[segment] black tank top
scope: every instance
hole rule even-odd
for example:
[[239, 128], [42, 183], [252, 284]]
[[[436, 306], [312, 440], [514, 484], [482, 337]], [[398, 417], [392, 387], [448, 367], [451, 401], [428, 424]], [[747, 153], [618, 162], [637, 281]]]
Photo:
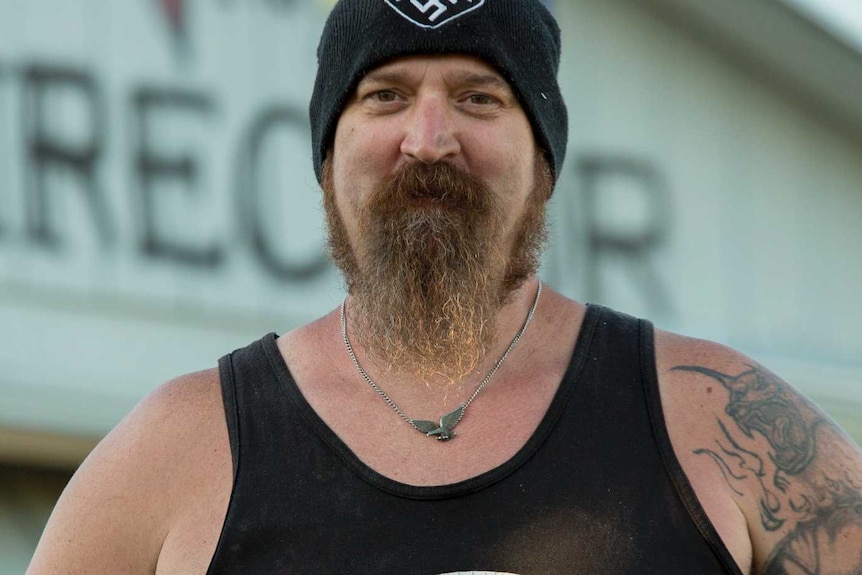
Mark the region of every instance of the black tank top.
[[671, 448], [662, 413], [657, 382], [651, 324], [604, 308], [589, 306], [569, 366], [556, 395], [533, 437], [512, 459], [492, 470], [456, 484], [431, 487], [408, 486], [380, 475], [361, 462], [314, 412], [295, 384], [272, 334], [220, 360], [221, 379], [234, 466], [234, 481], [227, 516], [208, 574], [370, 574], [433, 575], [463, 572], [501, 572], [521, 575], [624, 574], [686, 575], [741, 574], [700, 505]]

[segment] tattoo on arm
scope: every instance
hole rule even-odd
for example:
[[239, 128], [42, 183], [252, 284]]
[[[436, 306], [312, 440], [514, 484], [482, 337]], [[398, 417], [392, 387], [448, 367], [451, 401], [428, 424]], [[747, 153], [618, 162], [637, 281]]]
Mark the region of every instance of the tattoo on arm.
[[781, 505], [777, 496], [764, 482], [765, 473], [763, 459], [755, 452], [741, 447], [727, 429], [722, 421], [718, 419], [718, 424], [726, 441], [726, 445], [717, 439], [716, 444], [721, 453], [705, 448], [695, 450], [694, 453], [700, 455], [709, 455], [718, 466], [728, 484], [735, 493], [740, 496], [746, 495], [732, 483], [738, 484], [753, 477], [758, 483], [761, 493], [759, 503], [760, 516], [763, 527], [768, 531], [774, 531], [782, 527], [785, 521], [775, 514], [781, 510]]
[[718, 467], [725, 481], [738, 497], [753, 496], [757, 498], [761, 525], [766, 532], [786, 531], [758, 572], [764, 575], [816, 575], [839, 574], [862, 575], [862, 463], [860, 453], [835, 425], [776, 376], [760, 366], [748, 365], [746, 370], [736, 375], [725, 374], [702, 366], [682, 365], [672, 370], [697, 373], [719, 382], [730, 395], [724, 411], [733, 423], [727, 426], [721, 416], [717, 422], [720, 434], [714, 445], [694, 450], [695, 454], [709, 456]]

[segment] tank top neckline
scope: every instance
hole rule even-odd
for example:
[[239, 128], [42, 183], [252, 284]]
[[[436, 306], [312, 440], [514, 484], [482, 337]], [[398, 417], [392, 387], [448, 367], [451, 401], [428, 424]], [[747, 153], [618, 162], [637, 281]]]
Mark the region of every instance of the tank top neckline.
[[297, 386], [288, 366], [278, 348], [276, 333], [267, 334], [261, 341], [263, 348], [280, 387], [299, 416], [336, 455], [346, 465], [362, 479], [373, 486], [392, 495], [419, 500], [438, 500], [466, 495], [483, 489], [499, 481], [523, 466], [541, 446], [550, 434], [563, 412], [581, 374], [595, 330], [603, 310], [602, 306], [588, 305], [586, 309], [569, 364], [545, 415], [528, 441], [509, 459], [498, 466], [476, 476], [451, 484], [428, 486], [417, 486], [396, 481], [374, 470], [357, 456], [320, 417], [307, 401]]

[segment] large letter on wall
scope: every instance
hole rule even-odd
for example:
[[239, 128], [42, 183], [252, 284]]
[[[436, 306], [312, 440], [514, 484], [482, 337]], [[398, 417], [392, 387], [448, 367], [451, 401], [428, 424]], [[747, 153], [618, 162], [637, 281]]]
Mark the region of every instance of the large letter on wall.
[[[238, 173], [238, 199], [244, 232], [247, 236], [256, 255], [266, 270], [277, 278], [292, 281], [307, 281], [321, 274], [329, 266], [328, 261], [321, 250], [302, 261], [291, 261], [283, 256], [279, 259], [265, 230], [263, 214], [267, 207], [263, 198], [261, 167], [262, 151], [267, 141], [278, 129], [301, 133], [307, 138], [308, 126], [306, 115], [301, 111], [286, 107], [278, 106], [264, 110], [253, 123], [244, 142]], [[297, 193], [297, 190], [284, 189], [277, 192], [286, 194]], [[310, 158], [306, 162], [310, 164]]]
[[647, 162], [626, 157], [603, 156], [582, 158], [578, 165], [583, 187], [588, 246], [585, 265], [587, 296], [596, 301], [607, 297], [608, 287], [603, 278], [613, 264], [626, 271], [634, 290], [642, 293], [649, 305], [659, 313], [668, 314], [671, 310], [670, 299], [654, 268], [654, 254], [664, 243], [670, 230], [671, 210], [670, 197], [664, 180], [657, 169]]
[[8, 112], [3, 90], [10, 75], [8, 66], [2, 61], [0, 61], [0, 239], [2, 239], [6, 230], [3, 218], [5, 214], [5, 204], [6, 198], [3, 197], [3, 193], [8, 191], [12, 186], [9, 176], [9, 164], [13, 155], [11, 146], [8, 139], [12, 133], [11, 116]]
[[[60, 242], [52, 212], [52, 199], [49, 195], [48, 177], [66, 173], [76, 176], [93, 217], [94, 223], [103, 245], [109, 245], [114, 236], [108, 208], [97, 178], [97, 165], [101, 154], [105, 128], [103, 98], [94, 80], [84, 72], [68, 68], [45, 66], [31, 66], [24, 70], [23, 118], [28, 152], [28, 163], [25, 173], [28, 236], [36, 243], [49, 247], [57, 247]], [[85, 117], [86, 134], [69, 136], [69, 126], [78, 124], [81, 116]]]
[[[222, 261], [223, 253], [221, 246], [214, 242], [207, 245], [193, 245], [191, 240], [182, 240], [159, 230], [158, 196], [175, 190], [177, 184], [190, 196], [201, 194], [198, 182], [199, 163], [191, 152], [173, 153], [166, 151], [166, 145], [159, 149], [154, 126], [160, 115], [185, 118], [204, 115], [210, 112], [212, 106], [208, 97], [198, 93], [152, 88], [142, 88], [134, 96], [135, 125], [137, 132], [135, 159], [140, 191], [141, 247], [144, 254], [156, 258], [163, 258], [198, 267], [215, 267]], [[190, 226], [197, 220], [194, 213], [170, 214], [172, 218], [183, 218]]]

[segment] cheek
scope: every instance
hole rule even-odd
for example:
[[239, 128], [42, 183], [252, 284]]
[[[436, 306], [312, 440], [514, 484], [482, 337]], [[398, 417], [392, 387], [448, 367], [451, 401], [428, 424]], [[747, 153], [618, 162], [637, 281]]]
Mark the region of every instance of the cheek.
[[529, 124], [518, 125], [502, 130], [490, 131], [484, 134], [482, 130], [476, 130], [462, 134], [466, 159], [470, 170], [501, 193], [501, 201], [512, 202], [510, 207], [517, 208], [523, 204], [523, 199], [532, 188], [534, 179], [536, 155], [534, 142]]
[[501, 154], [498, 159], [496, 182], [489, 182], [497, 193], [504, 219], [505, 237], [503, 241], [507, 244], [513, 244], [523, 218], [528, 208], [532, 193], [536, 185], [536, 161], [535, 152], [531, 150], [508, 150], [506, 154]]
[[339, 125], [333, 142], [332, 157], [333, 179], [337, 189], [343, 188], [343, 182], [347, 182], [351, 180], [353, 167], [350, 161], [356, 138], [356, 130], [348, 126]]
[[486, 180], [498, 194], [501, 205], [507, 212], [521, 212], [534, 186], [535, 174], [535, 160], [532, 153], [518, 150], [507, 150], [487, 162], [486, 166], [492, 168], [487, 171]]
[[379, 186], [393, 171], [398, 159], [398, 144], [389, 132], [366, 126], [360, 127], [347, 124], [337, 129], [333, 151], [333, 174], [337, 190], [343, 195], [348, 196], [348, 201], [355, 207], [370, 193]]

